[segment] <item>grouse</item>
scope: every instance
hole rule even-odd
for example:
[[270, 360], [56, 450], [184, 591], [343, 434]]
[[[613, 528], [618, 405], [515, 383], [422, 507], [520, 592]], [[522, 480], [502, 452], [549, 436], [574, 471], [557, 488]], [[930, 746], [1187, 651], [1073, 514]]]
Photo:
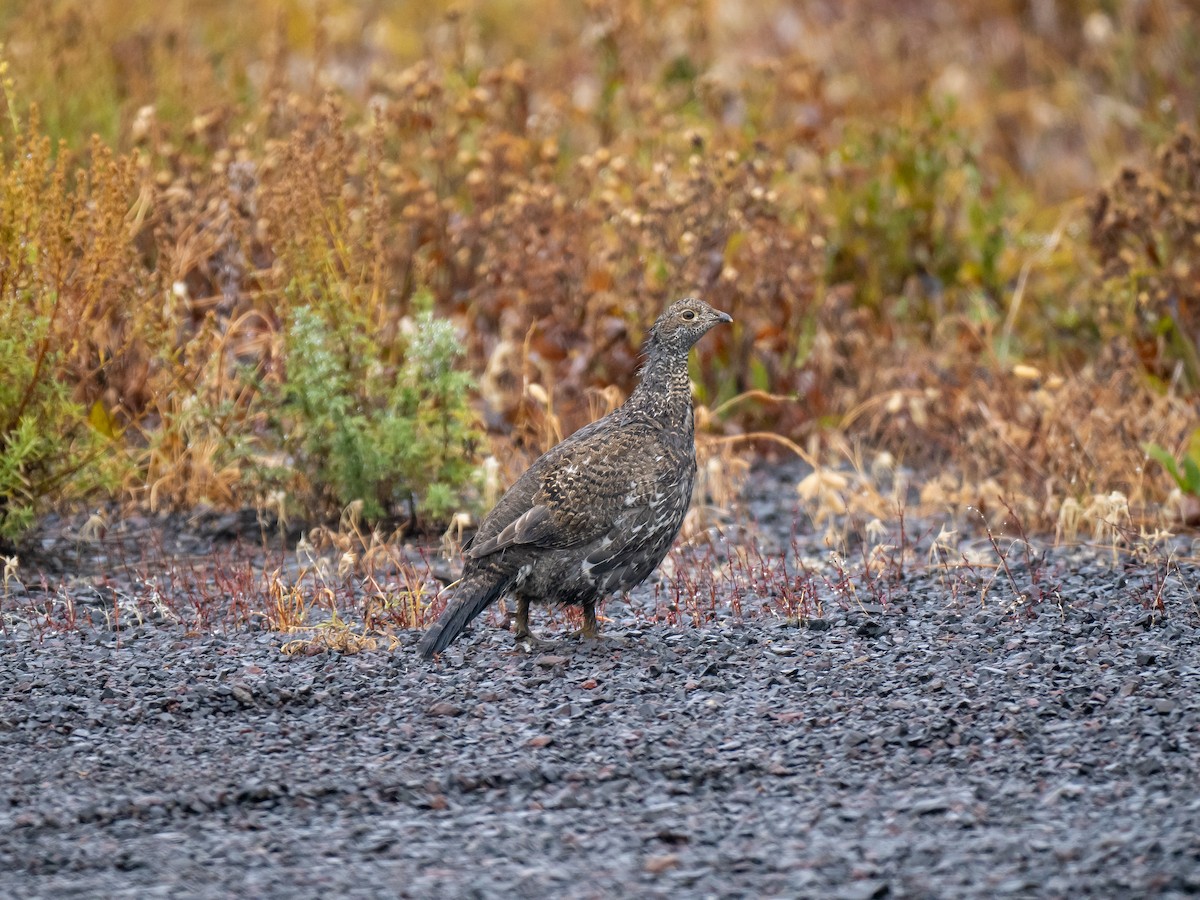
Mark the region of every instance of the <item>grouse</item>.
[[667, 308], [649, 331], [639, 384], [621, 407], [578, 431], [539, 457], [502, 497], [464, 548], [465, 571], [449, 606], [419, 642], [418, 652], [427, 659], [444, 650], [488, 606], [507, 593], [517, 600], [515, 638], [537, 644], [529, 630], [529, 605], [536, 601], [583, 607], [582, 637], [598, 637], [595, 606], [605, 596], [637, 586], [661, 563], [680, 529], [691, 498], [696, 468], [693, 412], [687, 359], [691, 347], [716, 324], [732, 322], [730, 316], [695, 298], [685, 298]]

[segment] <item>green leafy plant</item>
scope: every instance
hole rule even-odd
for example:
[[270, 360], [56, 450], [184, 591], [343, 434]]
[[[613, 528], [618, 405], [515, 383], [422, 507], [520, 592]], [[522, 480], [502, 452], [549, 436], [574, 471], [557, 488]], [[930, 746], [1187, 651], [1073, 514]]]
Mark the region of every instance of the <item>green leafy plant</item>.
[[352, 325], [332, 325], [311, 308], [297, 307], [287, 335], [287, 374], [281, 420], [288, 436], [285, 442], [305, 475], [310, 500], [342, 507], [359, 500], [368, 519], [390, 515], [406, 504], [411, 514], [443, 519], [458, 507], [462, 490], [474, 475], [474, 450], [481, 436], [468, 401], [471, 379], [456, 367], [462, 352], [450, 323], [425, 310], [414, 315], [400, 364], [392, 367], [381, 362], [386, 356], [365, 331]]
[[893, 298], [904, 297], [900, 311], [930, 323], [944, 311], [980, 292], [993, 297], [999, 295], [1004, 276], [1000, 264], [1005, 241], [1005, 219], [1009, 212], [1009, 200], [978, 163], [969, 135], [954, 126], [951, 110], [928, 100], [910, 120], [852, 126], [841, 146], [826, 161], [830, 180], [828, 199], [832, 219], [829, 237], [828, 278], [832, 283], [853, 282], [860, 303], [874, 310]]
[[38, 505], [47, 495], [77, 497], [110, 481], [103, 459], [106, 441], [89, 423], [88, 414], [72, 400], [66, 385], [52, 377], [59, 357], [46, 343], [47, 320], [27, 315], [28, 305], [6, 302], [0, 305], [0, 539], [15, 540], [33, 524]]
[[1168, 450], [1160, 445], [1152, 443], [1144, 445], [1145, 452], [1163, 467], [1184, 494], [1200, 497], [1200, 428], [1191, 434], [1186, 452], [1179, 461]]

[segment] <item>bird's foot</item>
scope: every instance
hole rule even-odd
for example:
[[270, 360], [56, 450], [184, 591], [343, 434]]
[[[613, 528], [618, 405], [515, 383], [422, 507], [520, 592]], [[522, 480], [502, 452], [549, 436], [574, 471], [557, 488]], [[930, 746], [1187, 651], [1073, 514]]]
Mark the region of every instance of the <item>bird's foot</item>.
[[557, 642], [542, 639], [537, 637], [529, 631], [519, 632], [515, 635], [515, 642], [518, 647], [522, 647], [525, 651], [530, 653], [553, 649], [558, 646]]
[[585, 627], [577, 630], [571, 633], [571, 637], [582, 641], [583, 640], [595, 641], [599, 643], [619, 646], [624, 647], [628, 645], [628, 641], [622, 636], [614, 634], [601, 633], [597, 628], [589, 629]]

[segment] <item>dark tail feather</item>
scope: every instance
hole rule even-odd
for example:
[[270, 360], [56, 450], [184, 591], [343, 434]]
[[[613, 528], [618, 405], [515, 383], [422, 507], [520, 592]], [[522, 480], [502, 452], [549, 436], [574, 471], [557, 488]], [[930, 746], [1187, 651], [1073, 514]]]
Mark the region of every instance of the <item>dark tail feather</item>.
[[485, 571], [478, 573], [460, 584], [456, 590], [454, 598], [436, 622], [421, 639], [417, 649], [421, 656], [427, 659], [442, 651], [456, 639], [469, 623], [507, 591], [513, 581], [512, 577], [494, 572]]

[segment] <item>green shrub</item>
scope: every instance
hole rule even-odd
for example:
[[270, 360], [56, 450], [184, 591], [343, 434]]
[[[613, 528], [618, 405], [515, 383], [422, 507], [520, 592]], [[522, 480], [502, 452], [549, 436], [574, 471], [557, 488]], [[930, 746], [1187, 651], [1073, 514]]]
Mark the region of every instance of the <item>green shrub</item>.
[[949, 113], [928, 102], [913, 120], [850, 126], [842, 145], [827, 158], [829, 226], [827, 275], [831, 283], [853, 283], [859, 303], [877, 311], [894, 298], [905, 297], [895, 316], [933, 324], [945, 311], [963, 311], [963, 303], [973, 295], [999, 296], [1004, 276], [1000, 269], [1009, 203], [980, 168], [969, 136], [952, 124]]
[[[96, 149], [93, 172], [71, 179], [67, 152], [38, 135], [39, 121], [32, 116], [26, 131], [17, 131], [0, 158], [0, 539], [14, 540], [31, 527], [43, 502], [68, 503], [101, 488], [113, 489], [124, 457], [111, 446], [119, 431], [98, 391], [81, 402], [76, 393], [92, 378], [99, 382], [109, 374], [112, 363], [125, 361], [125, 353], [107, 342], [120, 343], [123, 325], [114, 308], [124, 291], [125, 279], [137, 278], [129, 256], [112, 250], [123, 231], [129, 170], [126, 163]], [[13, 118], [14, 131], [22, 124]]]
[[88, 414], [71, 399], [68, 387], [56, 377], [60, 356], [47, 342], [48, 319], [33, 313], [33, 302], [6, 293], [0, 299], [0, 540], [15, 540], [33, 525], [40, 502], [49, 497], [57, 501], [79, 497], [101, 486], [113, 486], [111, 459], [106, 458], [107, 439], [89, 423]]
[[451, 324], [423, 310], [413, 318], [402, 362], [396, 367], [380, 362], [387, 356], [366, 331], [354, 324], [331, 324], [310, 307], [294, 308], [287, 334], [287, 374], [280, 419], [287, 436], [285, 443], [308, 484], [300, 488], [317, 507], [361, 501], [368, 519], [390, 515], [406, 504], [411, 514], [443, 519], [456, 509], [462, 489], [472, 477], [474, 450], [481, 437], [468, 401], [471, 379], [455, 366], [462, 353]]

